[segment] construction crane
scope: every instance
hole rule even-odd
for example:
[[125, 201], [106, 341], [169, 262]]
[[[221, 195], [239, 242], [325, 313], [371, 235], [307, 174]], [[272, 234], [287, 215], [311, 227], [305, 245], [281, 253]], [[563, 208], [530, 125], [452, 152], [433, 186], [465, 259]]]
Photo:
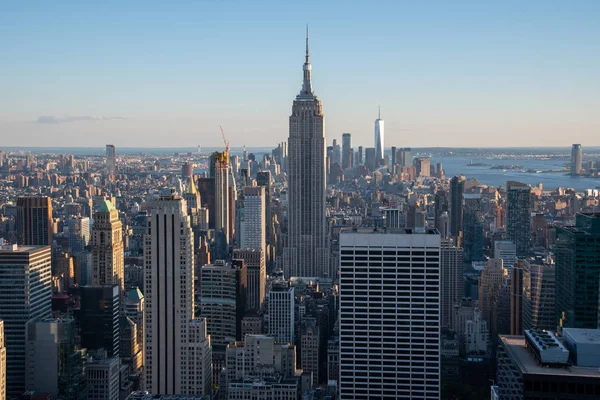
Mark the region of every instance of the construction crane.
[[225, 136], [223, 128], [219, 124], [219, 126], [223, 140], [223, 141], [225, 145], [225, 150], [228, 154], [229, 152], [229, 140], [228, 142]]

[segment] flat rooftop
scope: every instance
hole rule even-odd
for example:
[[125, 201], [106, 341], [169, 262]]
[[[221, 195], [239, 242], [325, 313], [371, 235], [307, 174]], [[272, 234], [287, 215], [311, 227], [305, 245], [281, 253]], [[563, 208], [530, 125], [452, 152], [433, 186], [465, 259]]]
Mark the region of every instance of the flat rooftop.
[[509, 356], [517, 365], [523, 374], [555, 375], [560, 376], [573, 376], [596, 377], [600, 378], [600, 369], [591, 367], [583, 367], [571, 366], [563, 368], [554, 368], [541, 366], [527, 348], [524, 336], [501, 335], [500, 337]]
[[581, 344], [587, 344], [600, 345], [600, 329], [591, 329], [569, 328], [563, 328], [563, 335], [568, 334], [573, 338], [576, 343]]
[[404, 234], [408, 235], [415, 234], [421, 234], [438, 235], [440, 234], [438, 230], [434, 228], [425, 228], [421, 227], [413, 228], [356, 228], [358, 229], [349, 228], [341, 229], [340, 234], [349, 234], [353, 233], [366, 234]]

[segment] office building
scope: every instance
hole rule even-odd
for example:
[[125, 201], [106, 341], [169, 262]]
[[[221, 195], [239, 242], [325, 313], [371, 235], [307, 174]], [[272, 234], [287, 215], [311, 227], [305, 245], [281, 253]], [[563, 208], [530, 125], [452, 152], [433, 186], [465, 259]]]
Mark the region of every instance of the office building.
[[[593, 367], [580, 365], [576, 362], [589, 348], [583, 350], [575, 346], [569, 349], [565, 345], [569, 342], [565, 333], [565, 344], [556, 337], [554, 332], [534, 330], [526, 330], [524, 336], [501, 335], [498, 347], [497, 358], [497, 370], [495, 391], [500, 399], [514, 400], [521, 399], [547, 399], [552, 400], [569, 399], [586, 400], [597, 399], [600, 394], [600, 369], [599, 356], [594, 359]], [[596, 355], [600, 354], [598, 348], [598, 341], [591, 347]]]
[[571, 165], [570, 172], [571, 170], [571, 175], [577, 175], [581, 174], [582, 168], [582, 148], [581, 144], [574, 144], [572, 145], [571, 156]]
[[269, 335], [274, 337], [278, 342], [291, 343], [295, 343], [295, 299], [294, 294], [295, 288], [288, 283], [283, 281], [278, 281], [273, 283], [271, 290], [267, 294], [269, 324], [268, 329]]
[[247, 297], [247, 268], [242, 260], [236, 260], [232, 263], [228, 263], [218, 260], [211, 264], [204, 265], [201, 270], [200, 305], [200, 316], [206, 319], [207, 331], [211, 338], [211, 342], [215, 351], [220, 350], [224, 351], [227, 345], [241, 339], [241, 322], [246, 309]]
[[89, 398], [85, 376], [85, 351], [76, 349], [75, 342], [75, 322], [70, 318], [65, 319], [33, 319], [26, 324], [26, 390], [39, 393], [46, 393], [55, 398], [74, 400], [85, 400]]
[[417, 177], [429, 177], [430, 175], [430, 159], [425, 157], [418, 157], [413, 160], [413, 164], [415, 168]]
[[106, 147], [106, 168], [108, 173], [110, 174], [115, 172], [116, 162], [116, 150], [115, 146], [111, 144], [107, 144]]
[[139, 325], [131, 318], [124, 315], [119, 316], [120, 336], [120, 356], [122, 364], [128, 366], [128, 375], [140, 374], [143, 366], [143, 332], [141, 332], [141, 325]]
[[17, 216], [16, 220], [17, 228], [17, 241], [19, 245], [35, 246], [52, 245], [53, 232], [52, 203], [50, 197], [19, 197], [17, 200]]
[[113, 285], [119, 285], [122, 294], [124, 291], [124, 248], [122, 228], [122, 223], [119, 217], [119, 213], [109, 200], [105, 200], [101, 204], [97, 212], [95, 213], [91, 240], [92, 264], [92, 284], [96, 286]]
[[463, 296], [463, 273], [464, 253], [463, 249], [456, 247], [451, 241], [443, 240], [441, 243], [440, 274], [441, 296], [440, 300], [441, 320], [441, 326], [448, 328], [453, 326], [452, 320], [455, 304], [460, 303]]
[[364, 161], [363, 146], [359, 146], [356, 155], [356, 164], [359, 165], [364, 165]]
[[515, 243], [516, 247], [516, 254], [520, 259], [528, 256], [530, 249], [530, 236], [531, 208], [532, 204], [531, 199], [531, 188], [527, 185], [519, 182], [507, 181], [507, 229], [508, 239]]
[[311, 386], [315, 388], [319, 380], [319, 356], [320, 342], [319, 327], [315, 318], [305, 317], [302, 322], [300, 343], [301, 349], [301, 366], [303, 373], [310, 374], [311, 382]]
[[205, 394], [210, 395], [212, 392], [213, 374], [211, 360], [212, 362], [212, 353], [211, 338], [207, 333], [207, 328], [206, 319], [202, 318], [192, 320], [189, 325], [187, 368], [188, 382], [189, 387], [186, 393], [193, 394]]
[[81, 305], [79, 315], [81, 342], [82, 347], [91, 350], [105, 349], [109, 357], [120, 357], [120, 346], [119, 315], [121, 307], [120, 298], [120, 289], [118, 285], [107, 285], [105, 286], [85, 286], [81, 288]]
[[312, 68], [310, 62], [307, 35], [306, 42], [306, 51], [302, 89], [294, 101], [289, 121], [288, 190], [288, 230], [287, 245], [284, 249], [283, 260], [285, 277], [299, 276], [304, 277], [329, 277], [329, 253], [327, 235], [325, 196], [326, 181], [325, 170], [325, 148], [324, 119], [321, 102], [313, 93], [311, 78]]
[[145, 272], [144, 297], [145, 321], [144, 333], [146, 338], [144, 359], [145, 389], [155, 394], [173, 394], [190, 393], [184, 366], [187, 348], [188, 325], [194, 316], [193, 301], [193, 238], [185, 203], [173, 190], [165, 190], [150, 203], [150, 215], [147, 223], [144, 248]]
[[450, 197], [449, 201], [450, 215], [450, 232], [453, 237], [458, 237], [460, 232], [464, 231], [463, 224], [463, 209], [464, 187], [466, 179], [463, 175], [455, 176], [450, 180]]
[[235, 380], [229, 383], [227, 388], [228, 392], [228, 400], [252, 400], [256, 399], [275, 400], [297, 400], [300, 394], [300, 385], [297, 378], [284, 378], [280, 376], [273, 375], [273, 376], [258, 378], [252, 378], [241, 380]]
[[463, 233], [462, 246], [465, 251], [465, 261], [470, 264], [475, 261], [483, 261], [484, 235], [485, 215], [482, 210], [481, 197], [480, 193], [468, 193], [463, 195], [464, 208], [462, 226]]
[[510, 274], [510, 298], [509, 302], [510, 310], [510, 335], [519, 335], [523, 333], [523, 292], [524, 260], [519, 260], [516, 266], [512, 270]]
[[228, 244], [230, 236], [229, 228], [230, 224], [229, 217], [230, 208], [229, 183], [229, 156], [227, 151], [223, 152], [217, 152], [213, 153], [214, 159], [214, 171], [215, 193], [214, 191], [215, 207], [214, 216], [215, 220], [215, 224], [214, 228], [218, 231], [222, 231]]
[[342, 136], [342, 168], [345, 169], [353, 167], [353, 153], [351, 137], [351, 133], [344, 133]]
[[7, 397], [19, 396], [25, 390], [26, 360], [26, 323], [33, 319], [43, 319], [51, 317], [52, 278], [51, 271], [51, 248], [47, 246], [30, 246], [4, 245], [0, 248], [0, 300], [0, 320], [4, 320], [4, 334], [6, 351], [6, 383]]
[[248, 187], [244, 188], [244, 214], [243, 218], [240, 222], [240, 248], [247, 248], [259, 250], [266, 253], [266, 216], [265, 189], [262, 185], [255, 187]]
[[4, 322], [0, 319], [0, 400], [6, 400], [6, 387], [7, 382], [6, 360], [6, 352], [4, 330]]
[[266, 265], [264, 253], [259, 249], [235, 249], [233, 252], [233, 259], [239, 259], [243, 260], [247, 270], [247, 310], [252, 310], [257, 311], [261, 309], [265, 300], [266, 272]]
[[374, 141], [374, 146], [376, 154], [376, 166], [383, 165], [384, 157], [384, 120], [381, 119], [380, 108], [379, 110], [378, 118], [375, 120]]
[[398, 230], [376, 231], [366, 229], [354, 231], [349, 230], [340, 232], [340, 284], [339, 288], [340, 314], [340, 376], [339, 387], [341, 399], [364, 399], [368, 398], [389, 399], [409, 398], [440, 399], [440, 237], [437, 230]]
[[503, 241], [499, 240], [494, 242], [494, 252], [493, 254], [494, 258], [503, 260], [503, 266], [509, 270], [514, 266], [516, 262], [517, 256], [516, 244], [510, 241]]
[[100, 351], [88, 356], [86, 363], [86, 377], [88, 385], [88, 394], [87, 399], [92, 400], [119, 400], [119, 392], [120, 366], [118, 357], [108, 357]]
[[476, 307], [474, 300], [464, 298], [460, 304], [455, 305], [454, 310], [453, 325], [452, 329], [459, 335], [461, 349], [461, 353], [467, 355], [484, 355], [488, 353], [489, 337], [489, 331], [487, 322], [482, 319], [480, 308]]
[[523, 260], [522, 264], [523, 272], [523, 330], [536, 329], [550, 330], [556, 329], [557, 325], [555, 306], [555, 265], [539, 260]]
[[402, 167], [410, 167], [413, 163], [412, 164], [411, 148], [401, 148], [397, 150], [397, 152], [396, 159], [399, 166]]
[[596, 329], [600, 326], [599, 314], [600, 278], [600, 213], [591, 214], [577, 213], [576, 218], [576, 226], [556, 227], [557, 235], [554, 251], [556, 266], [555, 292], [556, 296], [556, 309], [557, 319], [563, 327]]
[[374, 172], [377, 168], [376, 148], [366, 148], [365, 151], [365, 160], [364, 165], [366, 166], [369, 171]]
[[479, 291], [478, 300], [479, 298], [479, 307], [481, 311], [482, 317], [488, 324], [490, 328], [492, 323], [495, 318], [493, 315], [494, 305], [497, 301], [498, 297], [500, 293], [500, 289], [504, 281], [506, 271], [503, 267], [503, 261], [500, 259], [489, 259], [481, 274], [478, 287]]

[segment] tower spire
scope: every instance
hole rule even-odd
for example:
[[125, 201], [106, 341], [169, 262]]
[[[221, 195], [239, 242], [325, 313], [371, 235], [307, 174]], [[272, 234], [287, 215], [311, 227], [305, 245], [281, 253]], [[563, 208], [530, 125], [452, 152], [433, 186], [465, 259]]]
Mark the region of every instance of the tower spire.
[[306, 50], [305, 61], [306, 63], [310, 63], [309, 52], [309, 36], [308, 23], [306, 26]]
[[378, 109], [378, 119], [381, 119], [381, 108], [379, 104]]
[[312, 68], [310, 63], [309, 48], [308, 27], [308, 23], [306, 26], [306, 47], [305, 62], [303, 68], [303, 82], [302, 89], [300, 95], [309, 96], [313, 96], [311, 77], [311, 72]]

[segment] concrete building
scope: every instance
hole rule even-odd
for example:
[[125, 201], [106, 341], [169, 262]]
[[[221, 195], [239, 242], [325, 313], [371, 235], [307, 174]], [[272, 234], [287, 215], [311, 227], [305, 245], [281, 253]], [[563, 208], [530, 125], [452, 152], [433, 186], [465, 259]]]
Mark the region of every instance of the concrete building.
[[211, 339], [207, 332], [206, 318], [192, 320], [189, 325], [188, 348], [187, 366], [188, 382], [189, 387], [187, 391], [190, 394], [211, 394], [213, 381], [212, 378], [212, 352]]
[[600, 287], [600, 213], [590, 214], [577, 213], [576, 218], [576, 225], [572, 227], [557, 227], [557, 237], [555, 246], [556, 276], [555, 285], [557, 321], [562, 321], [562, 326], [566, 327], [595, 329], [600, 326], [599, 310]]
[[235, 249], [233, 252], [233, 259], [243, 259], [247, 269], [247, 309], [257, 311], [261, 309], [265, 300], [266, 274], [266, 264], [264, 252], [259, 249]]
[[92, 265], [92, 284], [96, 286], [111, 285], [118, 285], [122, 295], [124, 292], [124, 248], [122, 228], [122, 223], [119, 217], [119, 213], [110, 201], [105, 200], [94, 215], [94, 219], [91, 239]]
[[243, 380], [237, 380], [233, 381], [228, 384], [228, 400], [253, 400], [257, 399], [264, 400], [297, 400], [299, 396], [300, 390], [298, 378], [266, 377], [261, 379], [252, 378]]
[[556, 329], [557, 324], [555, 308], [555, 265], [544, 261], [536, 262], [536, 260], [527, 260], [522, 263], [523, 269], [523, 330], [536, 329], [540, 329], [549, 330]]
[[287, 343], [295, 343], [295, 301], [294, 292], [295, 288], [286, 282], [280, 281], [273, 283], [271, 290], [267, 293], [268, 311], [268, 329], [269, 335], [274, 337], [277, 341]]
[[[499, 399], [505, 400], [530, 399], [548, 399], [552, 400], [567, 399], [589, 400], [598, 398], [600, 394], [600, 358], [595, 357], [594, 367], [580, 365], [576, 362], [584, 352], [580, 349], [574, 348], [570, 352], [565, 345], [554, 336], [554, 332], [525, 330], [525, 336], [516, 336], [504, 335], [500, 336], [497, 357], [497, 370], [495, 391]], [[569, 342], [565, 335], [565, 344]], [[597, 348], [593, 354], [599, 354]], [[598, 348], [598, 341], [594, 346]]]
[[293, 276], [310, 277], [326, 277], [330, 275], [326, 217], [325, 191], [326, 185], [325, 150], [326, 142], [324, 130], [324, 119], [321, 102], [313, 92], [311, 79], [312, 67], [310, 63], [307, 35], [305, 62], [303, 68], [303, 85], [293, 104], [292, 113], [289, 119], [288, 158], [288, 226], [287, 244], [283, 251], [283, 268], [286, 279]]
[[466, 355], [483, 355], [488, 352], [489, 336], [488, 323], [482, 319], [480, 308], [476, 307], [473, 301], [469, 300], [463, 300], [461, 304], [456, 305], [454, 309], [454, 321], [453, 330], [458, 334], [462, 353]]
[[88, 399], [93, 400], [119, 400], [119, 390], [120, 366], [118, 357], [106, 357], [106, 354], [100, 353], [88, 356], [86, 364], [86, 377], [88, 384]]
[[26, 362], [26, 323], [33, 319], [43, 319], [51, 317], [52, 280], [51, 271], [51, 250], [49, 246], [31, 246], [1, 245], [0, 250], [0, 303], [0, 320], [4, 320], [4, 334], [6, 351], [6, 388], [8, 397], [18, 396], [25, 390]]
[[531, 190], [530, 186], [519, 182], [507, 181], [507, 232], [509, 240], [516, 244], [516, 254], [518, 258], [528, 257], [530, 249], [530, 243], [531, 209], [532, 205], [531, 196]]
[[350, 133], [343, 133], [342, 138], [342, 168], [345, 169], [353, 167], [353, 153], [351, 135]]
[[17, 243], [21, 245], [36, 246], [51, 245], [54, 231], [52, 213], [53, 212], [51, 199], [48, 197], [19, 197], [17, 200], [17, 216], [16, 220], [17, 228]]
[[419, 177], [429, 177], [430, 175], [430, 159], [426, 157], [418, 157], [413, 160], [413, 164], [416, 170], [416, 176]]
[[115, 172], [116, 162], [116, 150], [115, 146], [111, 144], [107, 144], [106, 147], [106, 169], [109, 174], [113, 173]]
[[504, 281], [506, 271], [503, 267], [503, 261], [500, 259], [489, 259], [481, 274], [479, 281], [479, 307], [481, 311], [482, 317], [488, 324], [490, 328], [492, 323], [495, 318], [493, 315], [494, 305], [497, 301], [500, 291], [500, 289]]
[[523, 333], [523, 274], [524, 276], [523, 260], [519, 260], [516, 266], [512, 270], [510, 276], [510, 299], [509, 303], [510, 307], [510, 335], [519, 335]]
[[460, 233], [464, 231], [463, 213], [464, 211], [464, 186], [466, 179], [463, 175], [455, 176], [450, 180], [450, 194], [449, 205], [450, 227], [450, 232], [453, 237], [458, 237]]
[[516, 251], [516, 246], [514, 242], [508, 241], [494, 241], [494, 258], [503, 260], [503, 266], [509, 270], [514, 266], [517, 258]]
[[300, 342], [301, 350], [301, 366], [303, 373], [307, 373], [311, 375], [311, 384], [313, 388], [319, 383], [319, 357], [320, 341], [319, 328], [316, 319], [314, 318], [305, 317], [302, 322]]
[[440, 399], [440, 236], [437, 230], [398, 230], [376, 231], [366, 229], [354, 231], [349, 230], [340, 232], [340, 284], [339, 288], [340, 314], [340, 397], [344, 399], [378, 398], [383, 399], [413, 398]]
[[448, 328], [453, 325], [453, 320], [454, 306], [461, 301], [463, 294], [463, 271], [464, 253], [463, 249], [456, 247], [450, 241], [444, 240], [441, 243], [440, 274], [441, 296], [440, 300], [441, 302], [440, 310], [441, 314], [441, 326]]
[[336, 381], [336, 386], [339, 379], [339, 355], [339, 339], [335, 338], [328, 341], [327, 352], [327, 381]]

